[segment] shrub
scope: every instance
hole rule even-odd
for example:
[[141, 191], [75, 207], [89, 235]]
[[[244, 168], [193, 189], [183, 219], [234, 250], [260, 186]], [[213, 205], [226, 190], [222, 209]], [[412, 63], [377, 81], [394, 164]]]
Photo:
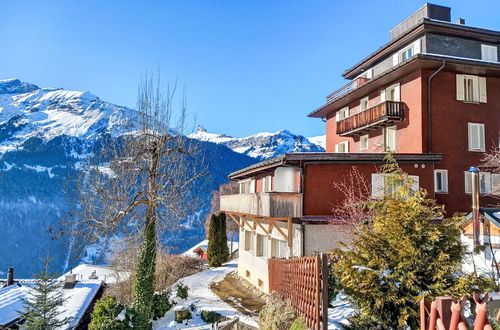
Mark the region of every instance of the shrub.
[[180, 309], [182, 310], [175, 311], [175, 320], [177, 323], [181, 323], [186, 320], [188, 320], [192, 318], [192, 315], [189, 309]]
[[271, 293], [266, 299], [266, 303], [263, 307], [259, 315], [259, 329], [280, 330], [288, 330], [297, 317], [297, 316], [290, 303], [282, 299], [275, 293]]
[[294, 321], [290, 327], [290, 330], [304, 330], [308, 329], [307, 325], [301, 317], [297, 317]]
[[130, 329], [127, 318], [124, 320], [117, 320], [118, 315], [123, 311], [124, 307], [123, 305], [117, 303], [116, 299], [113, 297], [108, 295], [103, 297], [96, 302], [94, 309], [91, 315], [91, 321], [88, 327], [89, 330], [119, 330]]
[[187, 286], [180, 284], [177, 287], [176, 296], [182, 299], [187, 299], [188, 295], [188, 292], [189, 288]]
[[208, 249], [207, 253], [208, 261], [209, 266], [213, 267], [217, 267], [228, 260], [229, 255], [229, 251], [227, 243], [226, 216], [224, 212], [220, 212], [216, 215], [212, 214], [210, 219], [208, 237]]
[[172, 307], [172, 303], [170, 301], [170, 297], [171, 293], [172, 292], [168, 291], [166, 292], [156, 293], [153, 297], [153, 319], [156, 320], [164, 316]]
[[212, 311], [208, 311], [202, 310], [200, 315], [202, 320], [206, 323], [207, 323], [211, 324], [219, 321], [222, 319], [222, 315], [216, 312]]

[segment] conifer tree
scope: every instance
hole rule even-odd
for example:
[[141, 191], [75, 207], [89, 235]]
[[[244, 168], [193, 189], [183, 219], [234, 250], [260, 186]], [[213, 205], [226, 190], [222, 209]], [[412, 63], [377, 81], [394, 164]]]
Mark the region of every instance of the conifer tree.
[[23, 329], [38, 330], [50, 330], [62, 327], [68, 324], [72, 320], [69, 318], [58, 318], [61, 312], [60, 308], [66, 300], [63, 294], [63, 284], [59, 281], [55, 279], [55, 273], [49, 273], [49, 269], [50, 259], [44, 259], [44, 271], [35, 275], [36, 281], [34, 286], [28, 293], [28, 297], [22, 299], [24, 306], [24, 310], [20, 313], [25, 322], [22, 327]]
[[220, 212], [216, 215], [213, 213], [210, 220], [208, 238], [208, 249], [207, 253], [208, 261], [209, 265], [213, 267], [217, 267], [226, 262], [229, 256], [229, 250], [227, 244], [226, 221], [226, 216], [224, 212]]
[[460, 222], [458, 218], [446, 219], [444, 208], [428, 198], [425, 190], [421, 189], [414, 191], [414, 182], [399, 167], [392, 156], [388, 154], [387, 163], [382, 169], [386, 180], [384, 198], [380, 200], [369, 200], [358, 206], [372, 210], [372, 216], [367, 223], [359, 225], [354, 235], [352, 243], [349, 247], [345, 245], [335, 252], [343, 257], [333, 268], [341, 285], [357, 307], [360, 313], [350, 322], [361, 328], [384, 328], [396, 329], [409, 327], [413, 329], [418, 327], [418, 301], [426, 295], [435, 296], [449, 294], [458, 296], [472, 293], [471, 284], [478, 279], [473, 277], [458, 276], [465, 249], [460, 240]]

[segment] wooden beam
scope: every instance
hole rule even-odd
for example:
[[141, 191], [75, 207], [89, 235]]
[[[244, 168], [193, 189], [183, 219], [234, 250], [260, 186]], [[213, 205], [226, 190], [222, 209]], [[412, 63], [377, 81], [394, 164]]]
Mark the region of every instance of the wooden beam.
[[293, 239], [292, 232], [292, 218], [288, 218], [287, 224], [288, 226], [288, 246], [291, 247], [292, 247], [292, 237]]
[[226, 213], [238, 226], [238, 227], [243, 228], [243, 224], [239, 223], [241, 222], [239, 221], [230, 213]]
[[[245, 217], [246, 216], [239, 215], [240, 219], [246, 224], [248, 225], [249, 229], [252, 229], [252, 227], [248, 222]], [[255, 231], [254, 229], [253, 231]]]
[[261, 223], [258, 219], [259, 218], [254, 218], [254, 223], [256, 223], [268, 236], [272, 233], [268, 230], [266, 230], [266, 229]]
[[288, 237], [287, 236], [282, 230], [275, 222], [271, 221], [270, 223], [276, 228], [278, 232], [282, 235], [284, 239], [288, 241]]

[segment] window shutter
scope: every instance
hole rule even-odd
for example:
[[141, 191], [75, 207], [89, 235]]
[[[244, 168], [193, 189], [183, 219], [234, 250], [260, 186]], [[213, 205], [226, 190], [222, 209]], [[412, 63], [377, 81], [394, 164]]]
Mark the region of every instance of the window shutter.
[[384, 197], [384, 178], [383, 174], [372, 174], [372, 198], [381, 199]]
[[479, 80], [477, 76], [474, 76], [472, 80], [473, 82], [473, 101], [475, 102], [479, 102], [480, 98], [479, 89]]
[[480, 124], [477, 125], [477, 127], [479, 144], [478, 147], [479, 150], [484, 151], [485, 149], [485, 140], [484, 125]]
[[444, 170], [440, 173], [442, 173], [442, 187], [444, 192], [448, 192], [448, 180], [447, 173], [449, 173], [445, 170]]
[[480, 172], [480, 174], [483, 178], [481, 179], [484, 180], [484, 190], [480, 193], [491, 194], [491, 176], [489, 172]]
[[400, 100], [400, 84], [398, 83], [394, 88], [394, 100], [392, 101], [395, 101], [399, 102]]
[[249, 193], [255, 193], [255, 180], [251, 180], [250, 183], [250, 187], [249, 191], [250, 189]]
[[381, 103], [386, 101], [386, 91], [385, 89], [381, 91], [380, 95]]
[[340, 111], [341, 110], [337, 111], [335, 117], [336, 117], [336, 121], [337, 123], [340, 119]]
[[472, 191], [472, 176], [470, 172], [466, 171], [465, 172], [464, 180], [465, 184], [465, 193], [466, 193], [470, 194]]
[[394, 54], [393, 55], [393, 66], [397, 66], [399, 63], [399, 52]]
[[413, 50], [414, 54], [418, 54], [421, 53], [421, 39], [418, 39], [414, 41], [413, 46]]
[[345, 148], [344, 146], [344, 152], [348, 153], [349, 151], [349, 141], [345, 141], [344, 144]]
[[338, 153], [339, 151], [339, 144], [335, 144], [335, 153]]
[[456, 99], [460, 101], [464, 101], [464, 76], [462, 75], [458, 75], [457, 73], [456, 78]]
[[486, 78], [484, 77], [479, 77], [479, 101], [483, 103], [487, 103], [487, 93], [486, 82]]
[[413, 192], [417, 192], [419, 189], [419, 176], [414, 176], [410, 175], [409, 178], [413, 180], [413, 183], [411, 188]]
[[491, 180], [492, 186], [491, 193], [494, 195], [500, 195], [500, 174], [491, 174]]

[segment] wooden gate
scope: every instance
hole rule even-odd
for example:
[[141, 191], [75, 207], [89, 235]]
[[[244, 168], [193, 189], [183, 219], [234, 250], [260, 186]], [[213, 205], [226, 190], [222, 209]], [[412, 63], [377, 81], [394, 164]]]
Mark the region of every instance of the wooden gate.
[[269, 275], [269, 291], [278, 293], [283, 299], [290, 300], [291, 304], [304, 319], [308, 327], [315, 329], [327, 329], [328, 323], [328, 259], [326, 254], [309, 257], [305, 257], [286, 259], [268, 259]]

